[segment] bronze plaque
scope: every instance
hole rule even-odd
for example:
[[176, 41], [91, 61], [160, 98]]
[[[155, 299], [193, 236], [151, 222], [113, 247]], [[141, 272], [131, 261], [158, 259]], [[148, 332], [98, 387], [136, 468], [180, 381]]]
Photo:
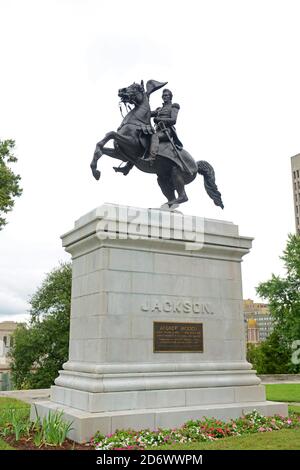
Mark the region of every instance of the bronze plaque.
[[153, 327], [153, 334], [154, 352], [203, 352], [203, 323], [197, 323], [165, 322], [154, 322]]

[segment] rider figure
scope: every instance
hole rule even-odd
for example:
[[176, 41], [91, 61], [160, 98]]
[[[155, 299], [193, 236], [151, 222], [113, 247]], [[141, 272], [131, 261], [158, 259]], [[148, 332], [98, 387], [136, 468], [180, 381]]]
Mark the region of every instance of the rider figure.
[[[159, 147], [159, 142], [161, 141], [168, 142], [171, 138], [178, 150], [181, 150], [183, 146], [177, 135], [175, 128], [177, 117], [180, 107], [178, 103], [172, 103], [173, 93], [168, 89], [164, 89], [162, 94], [163, 106], [158, 108], [154, 111], [151, 112], [151, 117], [154, 117], [155, 129], [155, 133], [151, 135], [151, 141], [150, 143], [149, 156], [143, 160], [148, 162], [152, 165], [155, 161]], [[116, 172], [121, 172], [126, 176], [135, 164], [129, 162], [123, 167], [114, 168]]]
[[181, 150], [183, 146], [178, 137], [174, 126], [175, 126], [177, 120], [177, 116], [180, 108], [179, 104], [172, 103], [172, 99], [173, 95], [171, 91], [165, 88], [162, 95], [163, 102], [163, 106], [157, 109], [151, 113], [151, 117], [154, 117], [155, 128], [156, 132], [151, 136], [151, 141], [149, 153], [149, 157], [144, 160], [148, 161], [153, 164], [156, 158], [158, 152], [159, 146], [159, 141], [167, 141], [171, 138], [178, 149]]

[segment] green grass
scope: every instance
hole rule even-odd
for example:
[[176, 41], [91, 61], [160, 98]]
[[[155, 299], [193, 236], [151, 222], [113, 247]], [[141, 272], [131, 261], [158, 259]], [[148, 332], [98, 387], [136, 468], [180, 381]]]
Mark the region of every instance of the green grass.
[[290, 402], [300, 402], [300, 384], [267, 384], [266, 387], [267, 400], [275, 401]]
[[300, 406], [293, 405], [289, 405], [288, 407], [289, 411], [293, 412], [299, 415], [300, 415]]
[[30, 405], [28, 403], [19, 400], [6, 397], [1, 397], [0, 400], [0, 410], [6, 408], [28, 408], [28, 410], [30, 409]]
[[[1, 420], [1, 410], [8, 409], [8, 408], [23, 409], [27, 410], [29, 415], [30, 406], [29, 404], [22, 401], [6, 397], [1, 397], [0, 400], [0, 422]], [[0, 440], [0, 450], [14, 450], [12, 447], [7, 444], [1, 438]]]
[[1, 439], [0, 440], [0, 450], [16, 450], [10, 446], [5, 442]]
[[234, 437], [229, 437], [221, 439], [217, 441], [200, 443], [184, 444], [178, 444], [171, 446], [154, 447], [155, 449], [182, 450], [300, 450], [300, 429], [285, 429], [281, 430], [264, 433], [256, 433], [248, 436]]

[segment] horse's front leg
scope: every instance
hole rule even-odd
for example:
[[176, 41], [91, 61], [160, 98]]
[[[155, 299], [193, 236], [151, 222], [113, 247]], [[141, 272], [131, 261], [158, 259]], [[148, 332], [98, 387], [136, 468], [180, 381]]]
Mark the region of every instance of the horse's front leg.
[[114, 131], [109, 131], [102, 140], [97, 143], [96, 147], [92, 161], [90, 165], [93, 175], [98, 181], [102, 173], [97, 169], [97, 163], [99, 159], [103, 154], [103, 148], [108, 141], [112, 139], [116, 140], [119, 143], [127, 144], [131, 142], [130, 138], [126, 136], [123, 136]]
[[97, 163], [100, 158], [103, 154], [103, 148], [106, 143], [110, 140], [114, 138], [114, 134], [117, 134], [113, 131], [107, 133], [103, 139], [96, 144], [96, 146], [92, 161], [90, 165], [93, 175], [97, 181], [98, 180], [100, 179], [101, 173], [97, 168]]

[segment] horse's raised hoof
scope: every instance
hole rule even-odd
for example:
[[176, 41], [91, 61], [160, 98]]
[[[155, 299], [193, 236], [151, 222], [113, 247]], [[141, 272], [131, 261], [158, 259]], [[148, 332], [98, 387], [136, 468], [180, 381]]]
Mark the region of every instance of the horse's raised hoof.
[[95, 179], [98, 180], [100, 179], [101, 173], [99, 170], [92, 168], [92, 172]]

